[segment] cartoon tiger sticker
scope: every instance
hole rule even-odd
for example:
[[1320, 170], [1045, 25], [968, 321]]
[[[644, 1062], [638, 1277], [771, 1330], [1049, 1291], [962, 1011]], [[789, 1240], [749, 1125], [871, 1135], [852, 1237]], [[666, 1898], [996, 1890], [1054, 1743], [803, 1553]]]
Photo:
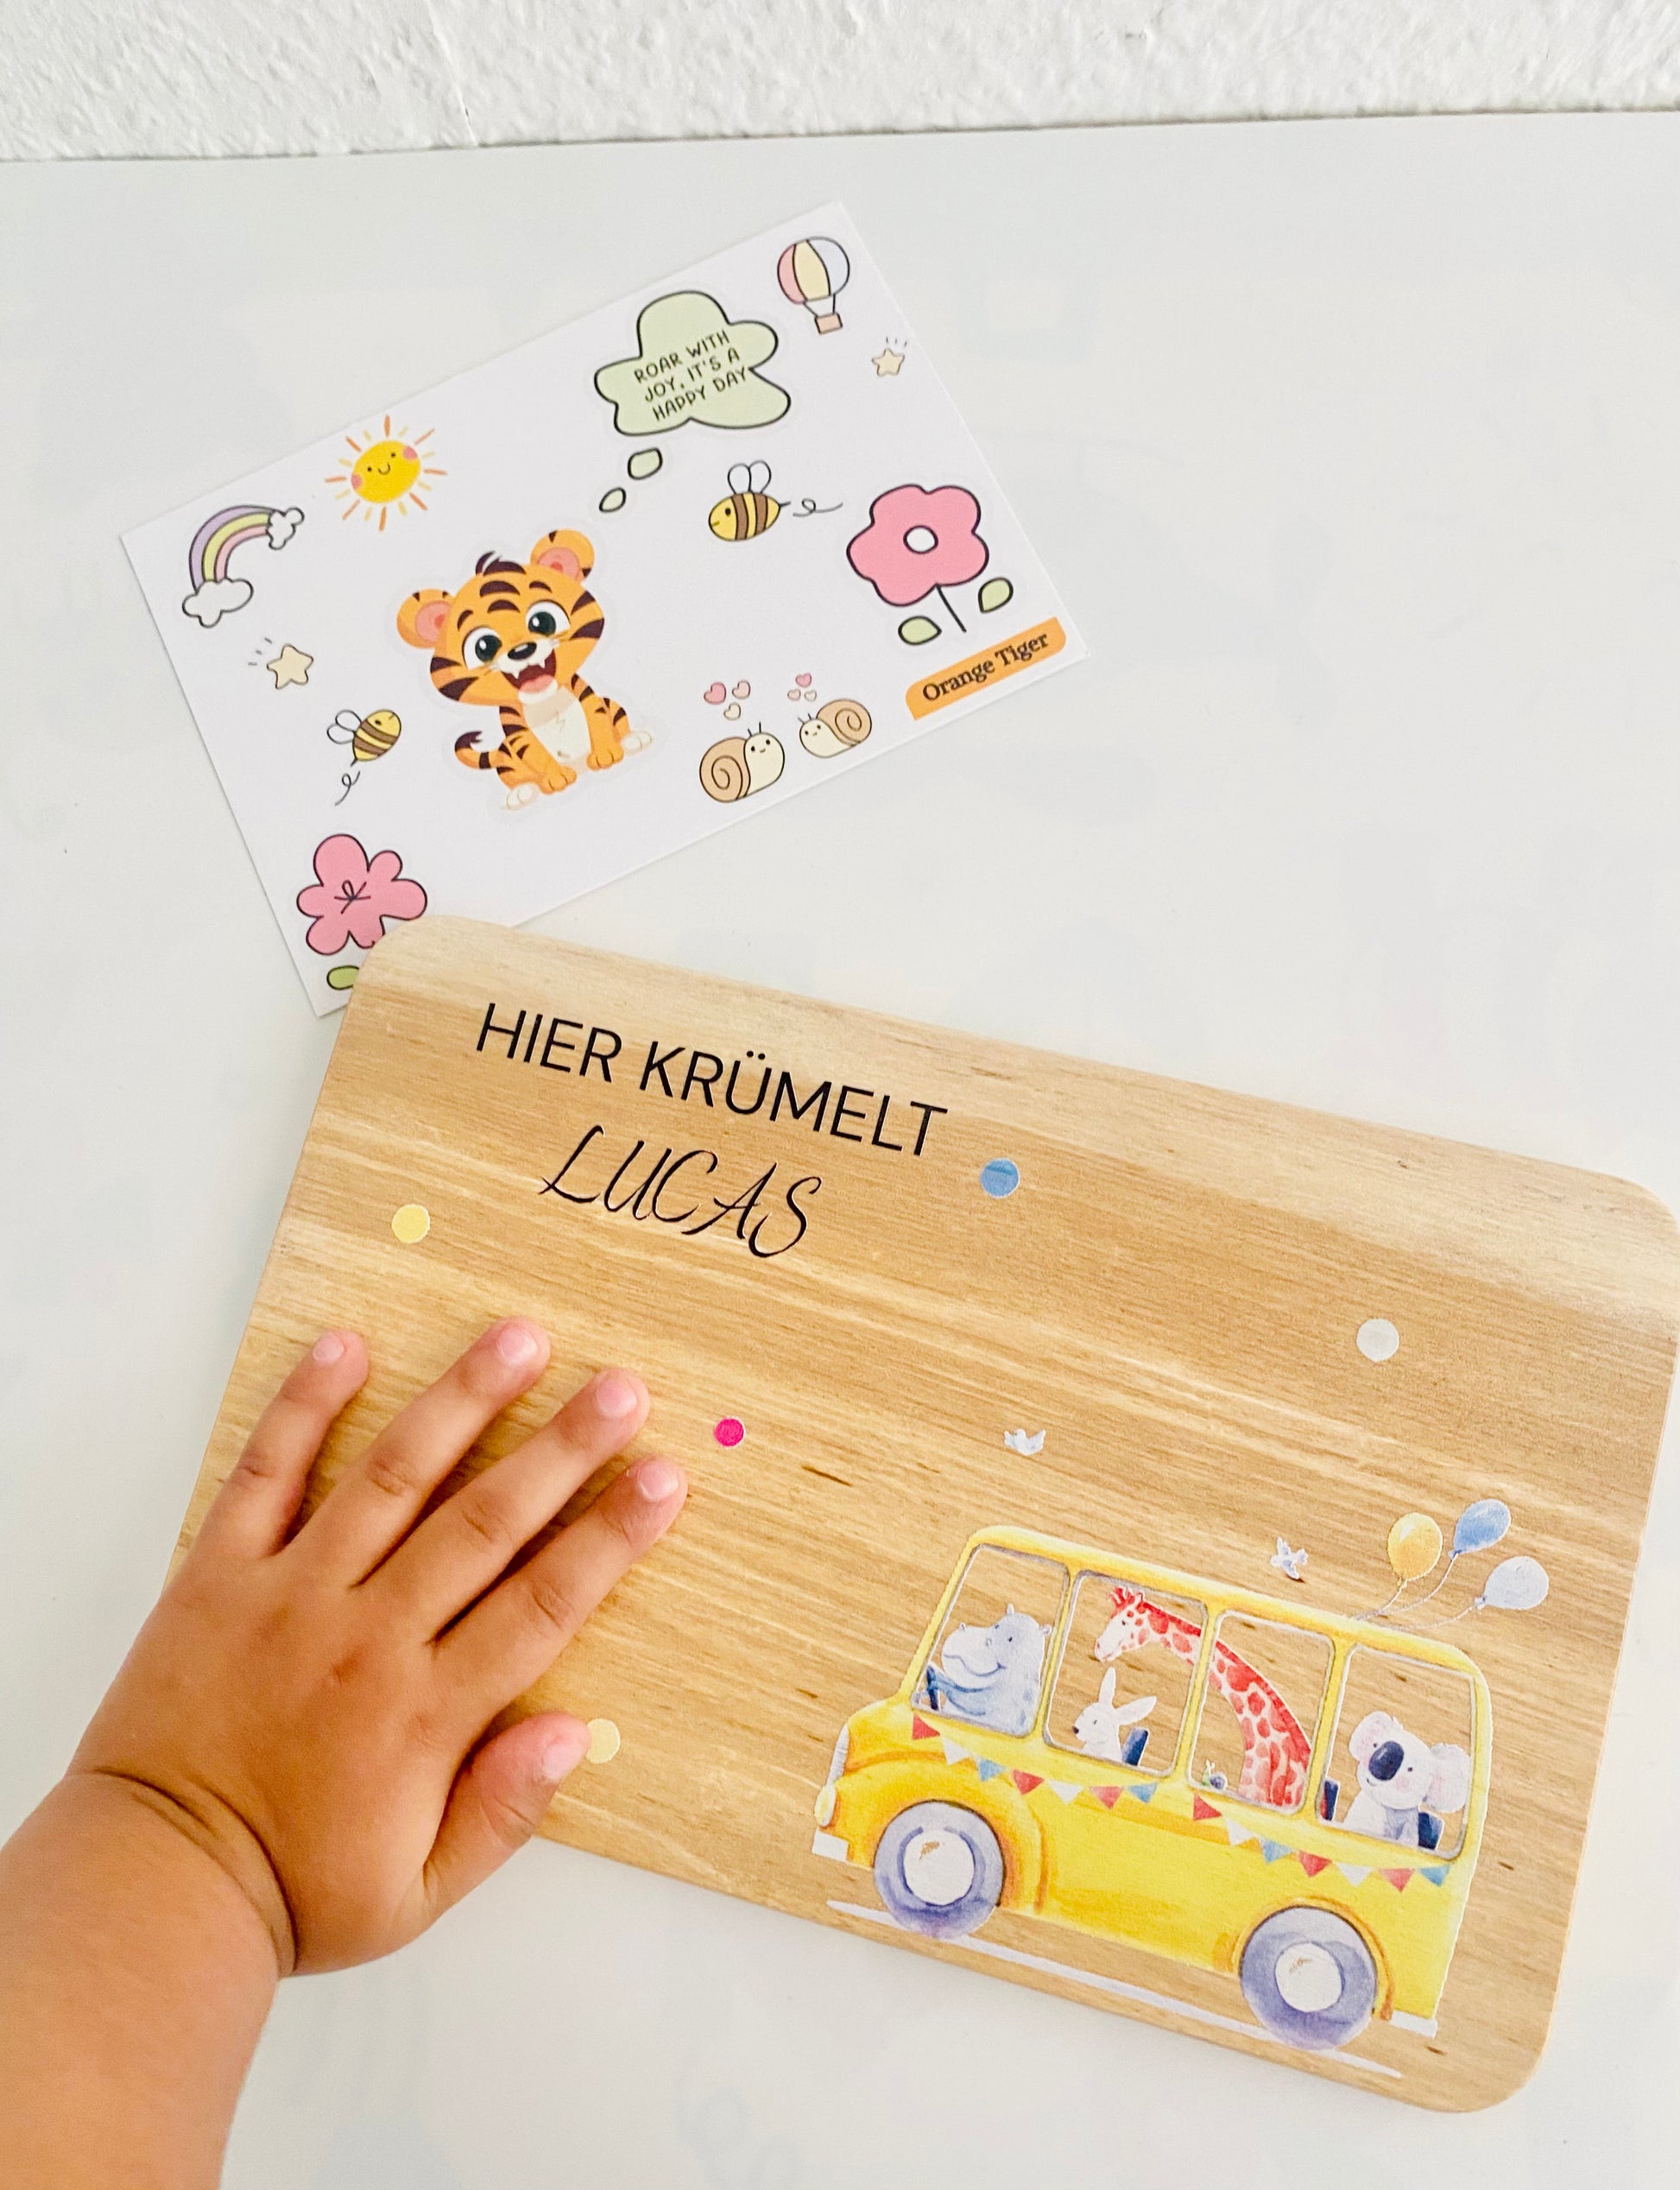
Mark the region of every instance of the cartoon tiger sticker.
[[397, 629], [408, 645], [431, 649], [430, 674], [434, 687], [452, 702], [498, 708], [502, 737], [494, 748], [482, 749], [477, 729], [467, 730], [454, 740], [457, 757], [468, 768], [496, 770], [510, 807], [565, 789], [578, 780], [574, 763], [582, 759], [592, 769], [606, 769], [653, 743], [648, 732], [631, 727], [624, 709], [591, 689], [578, 672], [604, 630], [604, 612], [585, 583], [595, 560], [591, 542], [576, 531], [555, 530], [537, 541], [526, 564], [488, 554], [479, 558], [472, 577], [456, 592], [426, 588], [409, 596], [397, 613]]

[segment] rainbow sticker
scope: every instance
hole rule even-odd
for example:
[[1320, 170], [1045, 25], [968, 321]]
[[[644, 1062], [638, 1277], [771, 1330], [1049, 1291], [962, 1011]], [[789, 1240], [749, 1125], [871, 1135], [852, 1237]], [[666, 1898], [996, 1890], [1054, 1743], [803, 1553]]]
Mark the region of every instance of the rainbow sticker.
[[250, 600], [254, 591], [249, 580], [228, 575], [230, 560], [239, 548], [264, 538], [272, 551], [285, 548], [304, 520], [300, 509], [281, 510], [256, 505], [238, 505], [221, 510], [205, 521], [194, 537], [187, 557], [191, 590], [181, 604], [184, 613], [197, 619], [205, 630], [214, 626], [223, 616], [245, 607]]

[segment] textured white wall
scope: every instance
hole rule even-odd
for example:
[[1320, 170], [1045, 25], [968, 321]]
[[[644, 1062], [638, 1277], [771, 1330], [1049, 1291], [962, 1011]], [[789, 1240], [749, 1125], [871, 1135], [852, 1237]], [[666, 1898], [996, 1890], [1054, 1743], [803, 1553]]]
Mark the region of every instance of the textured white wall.
[[0, 158], [327, 153], [521, 142], [921, 130], [1153, 119], [1589, 107], [1664, 107], [1680, 104], [1680, 11], [1674, 0], [0, 0]]

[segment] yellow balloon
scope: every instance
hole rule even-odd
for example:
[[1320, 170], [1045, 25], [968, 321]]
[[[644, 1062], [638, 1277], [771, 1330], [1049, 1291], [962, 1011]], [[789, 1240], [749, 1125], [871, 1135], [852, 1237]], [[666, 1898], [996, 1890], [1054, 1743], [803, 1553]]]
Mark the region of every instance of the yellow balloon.
[[1427, 1515], [1413, 1513], [1404, 1516], [1393, 1524], [1387, 1539], [1387, 1554], [1392, 1568], [1403, 1583], [1412, 1581], [1431, 1573], [1439, 1560], [1443, 1548], [1442, 1534], [1436, 1522]]

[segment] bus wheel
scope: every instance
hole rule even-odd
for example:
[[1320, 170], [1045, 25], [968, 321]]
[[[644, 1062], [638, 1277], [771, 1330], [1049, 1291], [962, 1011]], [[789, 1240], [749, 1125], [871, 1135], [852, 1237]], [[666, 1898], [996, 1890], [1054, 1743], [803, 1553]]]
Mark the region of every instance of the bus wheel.
[[874, 1865], [875, 1882], [882, 1903], [900, 1925], [933, 1939], [955, 1939], [976, 1930], [996, 1908], [1004, 1884], [1004, 1864], [999, 1842], [990, 1826], [974, 1812], [950, 1805], [924, 1802], [904, 1811], [888, 1824], [879, 1843]]
[[1304, 2050], [1327, 2050], [1349, 2042], [1366, 2028], [1375, 2007], [1378, 1990], [1376, 1968], [1366, 1943], [1354, 1927], [1329, 1911], [1311, 1907], [1284, 1910], [1265, 1920], [1251, 1936], [1241, 1959], [1241, 1981], [1246, 1999], [1260, 2022], [1277, 2039]]

